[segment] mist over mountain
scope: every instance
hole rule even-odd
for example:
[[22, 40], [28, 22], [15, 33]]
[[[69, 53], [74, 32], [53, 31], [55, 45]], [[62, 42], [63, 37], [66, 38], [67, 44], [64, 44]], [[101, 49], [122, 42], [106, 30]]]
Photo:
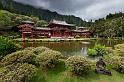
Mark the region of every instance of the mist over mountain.
[[73, 16], [75, 15], [63, 15], [56, 12], [53, 12], [51, 11], [40, 7], [40, 8], [25, 4], [17, 2], [10, 0], [0, 0], [1, 6], [2, 4], [3, 9], [13, 12], [20, 14], [31, 16], [33, 15], [34, 16], [39, 17], [39, 18], [48, 22], [54, 19], [58, 20], [62, 20], [72, 24], [74, 24], [78, 26], [88, 26], [88, 23], [80, 18], [78, 17]]

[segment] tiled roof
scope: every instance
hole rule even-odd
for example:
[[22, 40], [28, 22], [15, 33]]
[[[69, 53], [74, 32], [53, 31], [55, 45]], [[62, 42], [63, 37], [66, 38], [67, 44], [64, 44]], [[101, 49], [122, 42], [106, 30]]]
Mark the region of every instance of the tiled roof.
[[73, 32], [88, 32], [90, 30], [73, 30]]
[[30, 21], [22, 21], [22, 23], [34, 24], [34, 22]]
[[49, 23], [52, 23], [61, 25], [72, 26], [76, 26], [72, 24], [68, 24], [68, 23], [64, 21], [53, 20]]
[[33, 29], [44, 30], [51, 30], [51, 28], [40, 27], [36, 27]]

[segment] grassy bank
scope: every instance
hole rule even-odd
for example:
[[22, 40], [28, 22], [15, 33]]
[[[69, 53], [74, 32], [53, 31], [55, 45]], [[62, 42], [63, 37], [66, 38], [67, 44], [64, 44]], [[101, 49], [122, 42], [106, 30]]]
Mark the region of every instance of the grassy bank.
[[91, 71], [88, 75], [80, 77], [73, 76], [68, 73], [70, 72], [66, 72], [68, 71], [64, 68], [64, 65], [60, 65], [62, 66], [59, 66], [55, 69], [50, 70], [46, 72], [46, 71], [44, 72], [39, 69], [37, 76], [36, 76], [29, 82], [124, 82], [124, 75], [117, 72], [113, 70], [112, 71], [112, 76], [103, 75], [99, 74], [97, 74], [93, 71]]

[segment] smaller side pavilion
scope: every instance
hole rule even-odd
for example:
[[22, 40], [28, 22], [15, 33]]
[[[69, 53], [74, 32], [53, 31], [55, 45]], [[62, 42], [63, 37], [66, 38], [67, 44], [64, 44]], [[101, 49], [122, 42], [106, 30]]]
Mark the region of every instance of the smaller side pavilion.
[[61, 38], [65, 38], [74, 37], [77, 35], [79, 35], [81, 37], [86, 37], [90, 36], [91, 32], [90, 34], [90, 31], [83, 27], [79, 27], [76, 29], [75, 30], [76, 26], [75, 25], [66, 23], [67, 22], [63, 21], [52, 20], [49, 24], [48, 26], [43, 28], [44, 27], [34, 27], [34, 24], [36, 23], [29, 21], [24, 21], [18, 26], [19, 30], [22, 34], [22, 37], [25, 38], [25, 36], [29, 36], [33, 37], [36, 36], [34, 37], [39, 36], [41, 36], [50, 37], [48, 38], [52, 37], [59, 38], [57, 37]]

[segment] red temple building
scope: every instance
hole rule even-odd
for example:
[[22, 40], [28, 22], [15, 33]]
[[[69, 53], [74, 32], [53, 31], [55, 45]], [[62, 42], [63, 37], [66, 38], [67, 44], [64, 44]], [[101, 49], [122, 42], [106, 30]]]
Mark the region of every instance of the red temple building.
[[88, 31], [85, 27], [77, 27], [77, 29], [75, 29], [76, 27], [75, 25], [66, 23], [65, 21], [60, 21], [54, 20], [52, 21], [51, 21], [47, 27], [48, 28], [44, 27], [46, 28], [40, 27], [34, 27], [34, 24], [36, 23], [29, 21], [24, 21], [18, 26], [19, 30], [22, 34], [22, 37], [25, 38], [25, 36], [33, 36], [31, 37], [38, 36], [45, 36], [51, 38], [53, 37], [58, 38], [64, 38], [75, 37], [77, 35], [81, 37], [89, 37], [91, 33], [90, 33], [89, 29]]

